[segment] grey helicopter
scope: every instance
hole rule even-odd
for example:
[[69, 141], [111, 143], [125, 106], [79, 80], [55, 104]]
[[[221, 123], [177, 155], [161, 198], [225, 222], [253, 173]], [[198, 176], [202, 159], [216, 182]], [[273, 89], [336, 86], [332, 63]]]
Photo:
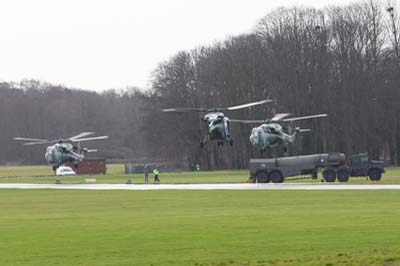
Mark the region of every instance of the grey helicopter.
[[275, 147], [280, 145], [284, 145], [285, 151], [286, 153], [287, 149], [287, 145], [294, 142], [298, 132], [308, 132], [312, 130], [308, 129], [303, 129], [299, 127], [295, 127], [293, 132], [291, 124], [289, 125], [287, 134], [284, 130], [284, 127], [280, 124], [283, 122], [287, 122], [291, 123], [294, 121], [317, 118], [322, 117], [326, 117], [328, 114], [320, 114], [297, 117], [287, 117], [293, 115], [289, 113], [278, 113], [273, 117], [269, 119], [265, 120], [231, 120], [232, 122], [245, 123], [261, 123], [263, 124], [252, 129], [251, 134], [249, 138], [251, 143], [256, 147], [260, 149], [261, 153], [265, 152], [268, 147]]
[[[27, 141], [22, 145], [28, 146], [33, 145], [54, 144], [46, 148], [45, 158], [48, 163], [52, 165], [53, 172], [54, 171], [63, 164], [68, 163], [74, 164], [75, 168], [78, 168], [78, 162], [83, 161], [85, 158], [87, 153], [93, 152], [97, 152], [97, 149], [91, 149], [83, 148], [81, 142], [106, 139], [109, 137], [107, 136], [87, 137], [92, 134], [93, 136], [94, 132], [83, 132], [75, 136], [65, 139], [52, 140], [31, 138], [17, 137], [13, 138], [13, 140], [20, 141]], [[74, 145], [71, 143], [76, 143], [79, 145]]]
[[229, 143], [232, 147], [233, 143], [233, 140], [231, 136], [230, 127], [230, 119], [224, 115], [223, 111], [231, 111], [250, 107], [263, 104], [265, 103], [272, 102], [271, 100], [263, 100], [259, 101], [230, 107], [222, 108], [212, 108], [208, 109], [200, 108], [189, 108], [183, 107], [164, 109], [161, 111], [166, 112], [195, 112], [204, 113], [202, 120], [207, 123], [207, 128], [208, 132], [200, 143], [200, 147], [202, 148], [208, 143], [212, 141], [217, 141], [218, 146], [223, 146], [224, 142]]

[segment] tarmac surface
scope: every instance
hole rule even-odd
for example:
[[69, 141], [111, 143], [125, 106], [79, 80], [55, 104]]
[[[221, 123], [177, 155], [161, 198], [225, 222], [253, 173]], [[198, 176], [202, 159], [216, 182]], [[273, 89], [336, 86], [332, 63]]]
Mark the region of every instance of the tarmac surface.
[[0, 184], [0, 189], [61, 189], [84, 190], [400, 190], [400, 185], [372, 184], [359, 185], [353, 184], [329, 184], [307, 183], [289, 183], [275, 184], [271, 183], [267, 184], [230, 183], [218, 184], [34, 184], [12, 183]]

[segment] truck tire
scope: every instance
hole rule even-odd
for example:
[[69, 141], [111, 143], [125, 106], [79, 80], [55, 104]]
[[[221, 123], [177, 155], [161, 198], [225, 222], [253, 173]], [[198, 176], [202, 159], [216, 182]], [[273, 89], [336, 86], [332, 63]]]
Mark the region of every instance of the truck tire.
[[323, 173], [324, 180], [327, 182], [335, 182], [336, 178], [336, 175], [334, 171], [332, 170], [324, 170]]
[[276, 183], [282, 183], [284, 180], [284, 178], [280, 171], [274, 171], [270, 173], [270, 178], [271, 182]]
[[349, 179], [349, 174], [347, 170], [343, 169], [341, 171], [340, 169], [337, 173], [337, 178], [339, 182], [347, 182]]
[[267, 172], [263, 171], [260, 171], [256, 173], [257, 182], [260, 183], [269, 183], [270, 180]]
[[369, 179], [372, 181], [379, 181], [381, 178], [381, 174], [382, 174], [381, 170], [377, 169], [373, 169], [369, 170]]

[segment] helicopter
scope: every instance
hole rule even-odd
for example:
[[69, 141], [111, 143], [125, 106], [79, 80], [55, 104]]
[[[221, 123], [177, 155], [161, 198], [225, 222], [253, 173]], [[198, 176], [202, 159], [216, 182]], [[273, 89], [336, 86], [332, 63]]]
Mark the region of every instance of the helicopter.
[[226, 142], [233, 146], [233, 140], [231, 136], [230, 129], [230, 121], [228, 117], [226, 117], [222, 111], [231, 111], [251, 107], [256, 105], [260, 105], [265, 103], [272, 102], [271, 100], [264, 100], [230, 107], [222, 108], [212, 108], [208, 109], [200, 108], [189, 108], [183, 107], [164, 109], [161, 111], [166, 112], [194, 112], [205, 113], [201, 119], [207, 123], [207, 128], [208, 132], [200, 143], [200, 147], [203, 148], [208, 142], [213, 141], [217, 141], [218, 146], [223, 146], [224, 142]]
[[275, 147], [281, 145], [285, 145], [285, 153], [287, 150], [287, 145], [294, 142], [298, 133], [312, 131], [309, 129], [303, 129], [299, 127], [295, 127], [293, 134], [291, 124], [288, 129], [289, 129], [287, 133], [284, 132], [284, 128], [281, 124], [281, 122], [290, 122], [301, 120], [317, 118], [322, 117], [326, 117], [328, 114], [320, 114], [296, 117], [287, 118], [293, 114], [289, 113], [278, 113], [273, 117], [269, 119], [265, 120], [231, 120], [232, 122], [245, 123], [263, 123], [260, 126], [253, 128], [251, 134], [249, 138], [252, 144], [260, 149], [261, 153], [265, 152], [268, 147]]
[[[52, 165], [53, 171], [56, 171], [59, 166], [66, 163], [71, 163], [75, 164], [75, 168], [78, 168], [78, 162], [83, 160], [86, 156], [87, 153], [93, 152], [97, 152], [97, 149], [88, 149], [82, 147], [81, 142], [96, 140], [106, 139], [109, 137], [107, 136], [87, 137], [92, 134], [93, 136], [94, 132], [82, 132], [82, 133], [66, 139], [51, 140], [30, 138], [18, 137], [13, 138], [13, 140], [20, 141], [28, 141], [22, 145], [28, 146], [32, 145], [53, 144], [53, 145], [47, 147], [45, 155], [45, 158], [48, 163]], [[78, 145], [74, 145], [70, 143], [78, 143]]]

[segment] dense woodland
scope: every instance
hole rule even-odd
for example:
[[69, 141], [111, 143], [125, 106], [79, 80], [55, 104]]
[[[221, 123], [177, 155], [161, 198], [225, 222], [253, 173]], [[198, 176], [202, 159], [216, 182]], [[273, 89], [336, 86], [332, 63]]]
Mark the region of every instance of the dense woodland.
[[[130, 88], [122, 90], [111, 90], [99, 93], [57, 86], [38, 81], [26, 80], [19, 83], [0, 83], [0, 164], [17, 163], [22, 164], [45, 163], [43, 156], [45, 147], [25, 147], [11, 139], [15, 136], [56, 139], [60, 137], [68, 137], [86, 130], [111, 136], [109, 140], [86, 144], [90, 148], [95, 147], [101, 150], [97, 156], [108, 158], [141, 162], [162, 161], [183, 169], [199, 162], [202, 169], [247, 168], [249, 158], [259, 156], [258, 150], [252, 147], [249, 141], [251, 125], [232, 125], [232, 133], [235, 143], [233, 147], [226, 145], [222, 148], [213, 143], [200, 150], [199, 143], [205, 132], [205, 126], [198, 114], [186, 113], [181, 114], [161, 113], [160, 109], [168, 107], [225, 107], [269, 98], [275, 100], [271, 104], [225, 113], [229, 118], [244, 119], [264, 119], [278, 112], [289, 112], [295, 115], [305, 115], [317, 113], [328, 113], [328, 118], [301, 122], [300, 126], [313, 129], [311, 133], [304, 133], [289, 149], [289, 154], [306, 154], [320, 152], [338, 151], [348, 153], [368, 152], [375, 158], [380, 158], [397, 165], [400, 157], [400, 97], [399, 10], [391, 3], [376, 1], [364, 1], [341, 7], [330, 6], [320, 10], [300, 7], [278, 9], [263, 17], [249, 34], [230, 37], [220, 42], [186, 51], [181, 51], [168, 60], [159, 64], [151, 76], [151, 89]], [[275, 156], [280, 151], [270, 151], [264, 156]]]

